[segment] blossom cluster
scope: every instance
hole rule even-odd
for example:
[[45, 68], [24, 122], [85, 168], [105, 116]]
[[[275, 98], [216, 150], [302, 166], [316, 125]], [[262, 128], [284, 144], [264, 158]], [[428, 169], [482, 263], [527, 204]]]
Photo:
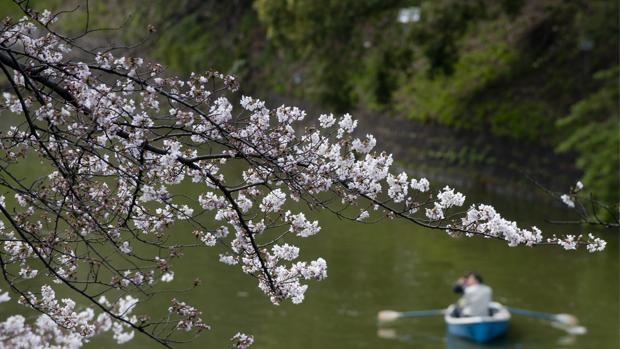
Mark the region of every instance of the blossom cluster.
[[171, 303], [172, 303], [168, 310], [169, 313], [179, 315], [183, 318], [177, 322], [177, 329], [185, 331], [191, 331], [192, 329], [196, 329], [200, 331], [211, 328], [208, 325], [204, 323], [201, 317], [202, 313], [194, 307], [189, 305], [184, 302], [177, 301], [176, 299], [172, 299]]
[[[38, 317], [31, 325], [23, 315], [12, 315], [0, 323], [0, 348], [49, 348], [72, 349], [79, 348], [90, 341], [92, 337], [100, 333], [111, 332], [119, 345], [133, 339], [134, 331], [127, 331], [128, 326], [118, 319], [136, 320], [129, 316], [136, 300], [128, 296], [119, 300], [115, 308], [104, 299], [99, 302], [119, 314], [124, 314], [117, 319], [113, 318], [107, 313], [103, 312], [96, 316], [94, 310], [88, 307], [80, 311], [76, 311], [76, 304], [73, 300], [66, 298], [58, 301], [54, 291], [50, 286], [44, 285], [40, 291], [40, 297], [30, 294], [21, 298], [19, 302], [28, 306], [35, 306], [44, 313]], [[10, 300], [10, 295], [6, 292], [0, 295], [0, 304]]]
[[254, 342], [254, 337], [240, 332], [236, 333], [231, 339], [232, 344], [232, 348], [237, 349], [246, 349], [250, 347]]

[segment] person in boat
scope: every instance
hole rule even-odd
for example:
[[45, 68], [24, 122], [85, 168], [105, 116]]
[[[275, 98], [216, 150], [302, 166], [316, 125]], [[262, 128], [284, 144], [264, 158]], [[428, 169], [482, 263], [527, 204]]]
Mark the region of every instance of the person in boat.
[[480, 274], [476, 272], [470, 272], [460, 278], [454, 286], [453, 291], [461, 296], [454, 309], [452, 316], [456, 317], [469, 316], [490, 316], [490, 305], [492, 297], [492, 289], [484, 283]]

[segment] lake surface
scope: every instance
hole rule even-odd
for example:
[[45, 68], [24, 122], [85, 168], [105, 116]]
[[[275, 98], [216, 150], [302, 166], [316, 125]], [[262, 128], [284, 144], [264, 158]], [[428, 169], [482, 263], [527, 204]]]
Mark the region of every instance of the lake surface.
[[[219, 249], [185, 250], [185, 256], [173, 262], [176, 277], [171, 286], [184, 289], [197, 277], [201, 278], [203, 285], [189, 292], [170, 294], [138, 307], [137, 312], [167, 309], [170, 297], [176, 297], [200, 308], [212, 329], [181, 348], [229, 348], [229, 339], [238, 331], [254, 334], [256, 342], [252, 349], [411, 348], [421, 349], [520, 348], [619, 348], [619, 233], [607, 230], [603, 236], [609, 243], [603, 253], [590, 254], [584, 251], [564, 251], [559, 247], [511, 248], [502, 242], [478, 238], [452, 238], [439, 231], [430, 231], [408, 223], [395, 220], [370, 225], [341, 221], [328, 214], [321, 214], [322, 232], [310, 238], [289, 240], [302, 248], [302, 259], [326, 258], [329, 277], [324, 282], [312, 282], [304, 303], [275, 306], [257, 289], [254, 279], [242, 273], [238, 267], [231, 267], [217, 262]], [[472, 270], [479, 271], [494, 291], [495, 299], [507, 305], [541, 311], [574, 314], [589, 331], [583, 336], [570, 336], [540, 320], [514, 315], [506, 338], [485, 347], [447, 336], [442, 318], [403, 319], [379, 328], [375, 317], [380, 310], [391, 309], [400, 311], [443, 308], [457, 299], [451, 291], [452, 284], [462, 273]], [[467, 205], [476, 202], [492, 203], [506, 217], [517, 221], [524, 226], [537, 225], [547, 233], [578, 231], [579, 227], [544, 224], [545, 219], [560, 218], [568, 214], [567, 210], [549, 207], [537, 201], [515, 199], [474, 188], [456, 187], [468, 195]], [[154, 348], [159, 346], [148, 339], [138, 336], [122, 348]], [[86, 348], [105, 348], [118, 346], [108, 335], [94, 340]], [[27, 314], [25, 307], [5, 303], [0, 308], [1, 319], [16, 312]], [[24, 173], [35, 173], [42, 170], [37, 162], [25, 164]], [[177, 225], [173, 233], [189, 237], [192, 230]], [[4, 282], [0, 280], [0, 288], [6, 289]]]
[[[328, 277], [325, 281], [312, 283], [303, 304], [273, 306], [255, 286], [254, 280], [232, 267], [217, 262], [217, 250], [192, 250], [175, 263], [177, 285], [188, 285], [198, 275], [204, 284], [194, 291], [174, 295], [200, 307], [212, 329], [183, 348], [229, 348], [228, 339], [238, 331], [252, 334], [256, 337], [255, 349], [302, 348], [448, 348], [619, 348], [619, 270], [618, 237], [617, 232], [607, 232], [608, 247], [603, 253], [593, 254], [582, 251], [564, 251], [558, 247], [510, 248], [501, 242], [475, 238], [452, 238], [441, 232], [426, 230], [408, 223], [392, 221], [371, 225], [339, 221], [328, 215], [323, 215], [323, 231], [299, 244], [306, 259], [322, 256], [328, 261]], [[493, 288], [495, 299], [507, 305], [547, 312], [575, 314], [588, 330], [587, 335], [569, 336], [541, 320], [514, 315], [507, 336], [491, 345], [480, 346], [446, 335], [443, 318], [400, 319], [389, 326], [377, 327], [376, 314], [383, 309], [406, 310], [441, 308], [456, 300], [456, 295], [451, 292], [451, 285], [458, 276], [468, 270], [478, 270]], [[541, 224], [545, 218], [556, 218], [563, 210], [550, 210], [532, 202], [521, 202], [477, 192], [477, 201], [492, 202], [507, 216], [527, 225], [536, 224], [549, 232], [567, 231], [568, 227]], [[122, 346], [128, 348], [156, 347], [142, 337]], [[102, 338], [94, 341], [90, 347], [102, 348], [112, 344], [111, 340]]]

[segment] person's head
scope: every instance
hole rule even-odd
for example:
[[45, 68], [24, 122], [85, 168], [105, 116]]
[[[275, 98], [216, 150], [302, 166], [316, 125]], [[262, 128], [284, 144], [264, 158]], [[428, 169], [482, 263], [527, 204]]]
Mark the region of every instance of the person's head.
[[465, 281], [466, 285], [470, 285], [481, 284], [483, 283], [483, 280], [480, 274], [476, 272], [470, 272], [465, 275]]

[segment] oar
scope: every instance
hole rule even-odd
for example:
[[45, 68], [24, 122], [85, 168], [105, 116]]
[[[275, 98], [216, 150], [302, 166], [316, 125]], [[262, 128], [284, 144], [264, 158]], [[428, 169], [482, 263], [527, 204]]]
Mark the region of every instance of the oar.
[[432, 309], [430, 310], [424, 310], [412, 311], [400, 312], [389, 310], [384, 310], [379, 312], [377, 317], [379, 322], [388, 322], [396, 320], [400, 318], [404, 318], [427, 317], [443, 315], [445, 313], [445, 309]]
[[512, 313], [527, 316], [544, 319], [545, 320], [551, 321], [554, 326], [564, 330], [571, 334], [583, 334], [587, 331], [585, 327], [579, 325], [578, 319], [574, 315], [562, 313], [558, 314], [548, 313], [512, 307], [506, 307]]

